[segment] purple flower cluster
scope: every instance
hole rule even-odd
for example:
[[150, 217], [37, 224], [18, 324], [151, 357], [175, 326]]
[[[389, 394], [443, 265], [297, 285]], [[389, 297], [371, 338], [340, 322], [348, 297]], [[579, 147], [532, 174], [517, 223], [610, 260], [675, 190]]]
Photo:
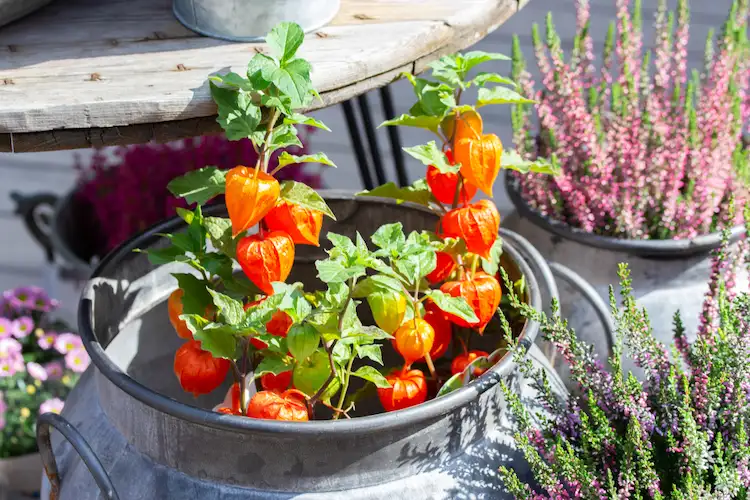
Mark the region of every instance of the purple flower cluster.
[[636, 239], [682, 239], [708, 233], [716, 226], [719, 211], [731, 202], [745, 203], [750, 185], [750, 154], [742, 143], [743, 130], [750, 119], [750, 46], [747, 39], [748, 1], [736, 0], [715, 48], [712, 31], [708, 38], [705, 70], [688, 78], [687, 65], [689, 13], [687, 0], [679, 0], [676, 13], [667, 13], [666, 0], [659, 0], [655, 25], [657, 37], [653, 60], [643, 49], [641, 0], [617, 0], [617, 20], [611, 23], [600, 68], [596, 68], [590, 29], [589, 0], [577, 0], [578, 27], [571, 59], [566, 61], [550, 15], [547, 20], [545, 43], [536, 25], [533, 34], [537, 62], [542, 75], [542, 90], [536, 90], [524, 62], [517, 37], [514, 41], [514, 77], [526, 95], [535, 99], [538, 130], [534, 125], [532, 109], [517, 107], [513, 113], [516, 147], [528, 157], [554, 156], [563, 171], [556, 177], [536, 174], [516, 176], [522, 197], [530, 206], [542, 214], [592, 233]]
[[64, 324], [48, 321], [48, 314], [58, 308], [58, 302], [50, 298], [43, 289], [36, 287], [24, 287], [6, 291], [0, 297], [0, 458], [33, 451], [34, 435], [25, 435], [30, 426], [23, 424], [39, 412], [59, 412], [62, 408], [62, 400], [74, 383], [78, 375], [88, 367], [90, 361], [79, 335], [63, 331]]
[[[531, 415], [509, 388], [503, 389], [520, 428], [515, 440], [526, 457], [541, 488], [537, 491], [522, 483], [511, 469], [502, 468], [505, 485], [517, 498], [609, 499], [614, 498], [746, 498], [750, 492], [750, 291], [734, 289], [733, 277], [740, 263], [750, 268], [750, 246], [741, 244], [746, 254], [734, 256], [727, 229], [723, 231], [723, 247], [714, 255], [714, 274], [696, 340], [688, 343], [679, 313], [675, 318], [675, 345], [674, 356], [652, 336], [647, 314], [636, 304], [626, 264], [620, 267], [622, 303], [611, 305], [620, 342], [609, 362], [612, 371], [607, 371], [559, 316], [547, 317], [511, 295], [510, 302], [526, 317], [539, 321], [546, 340], [555, 344], [570, 366], [573, 380], [579, 385], [581, 395], [560, 403], [546, 404], [541, 428], [533, 426]], [[646, 374], [644, 382], [621, 372], [623, 348]], [[519, 363], [524, 374], [538, 381], [545, 378], [528, 363]], [[535, 384], [544, 402], [556, 397], [545, 384]], [[750, 235], [750, 205], [745, 212], [746, 229]]]
[[[135, 234], [162, 220], [174, 216], [176, 206], [186, 208], [184, 200], [172, 196], [167, 189], [167, 184], [173, 179], [193, 170], [209, 166], [232, 168], [238, 165], [255, 165], [258, 156], [250, 140], [230, 141], [223, 136], [208, 136], [197, 139], [189, 139], [173, 144], [148, 144], [118, 148], [114, 153], [114, 160], [102, 151], [96, 151], [89, 166], [78, 165], [81, 175], [78, 188], [78, 201], [91, 210], [95, 219], [92, 224], [103, 240], [95, 243], [98, 254], [104, 254]], [[305, 183], [315, 188], [321, 187], [322, 182], [319, 170], [307, 164], [287, 166], [275, 176], [280, 180], [294, 180]], [[293, 154], [306, 154], [308, 137], [313, 128], [304, 127], [305, 136], [301, 137], [302, 148], [289, 148], [285, 150]], [[280, 151], [275, 152], [270, 164], [274, 166]]]

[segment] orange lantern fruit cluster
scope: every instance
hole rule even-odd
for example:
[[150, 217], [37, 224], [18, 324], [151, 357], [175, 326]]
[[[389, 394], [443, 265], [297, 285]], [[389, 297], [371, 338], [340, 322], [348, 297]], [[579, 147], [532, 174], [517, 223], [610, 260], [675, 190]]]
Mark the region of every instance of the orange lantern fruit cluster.
[[443, 284], [441, 291], [451, 296], [464, 298], [478, 318], [478, 322], [470, 323], [460, 317], [448, 314], [450, 321], [460, 326], [477, 329], [481, 334], [495, 314], [501, 301], [502, 291], [499, 283], [496, 278], [483, 272], [476, 272], [473, 277]]
[[477, 254], [485, 258], [489, 258], [491, 249], [497, 239], [500, 222], [500, 216], [494, 203], [488, 200], [480, 200], [479, 202], [460, 208], [454, 209], [443, 216], [439, 224], [439, 233], [442, 237], [463, 239], [469, 252]]
[[229, 360], [221, 358], [215, 358], [208, 352], [201, 349], [199, 341], [189, 340], [177, 350], [174, 362], [174, 371], [179, 380], [181, 385], [184, 390], [196, 396], [210, 393], [223, 383], [230, 368]]
[[285, 281], [291, 270], [294, 258], [295, 250], [294, 244], [291, 238], [287, 233], [280, 231], [275, 231], [264, 235], [256, 234], [244, 237], [237, 244], [236, 257], [242, 269], [249, 279], [262, 291], [268, 295], [273, 295], [272, 282]]
[[378, 395], [382, 405], [387, 412], [403, 409], [423, 403], [427, 397], [427, 383], [423, 372], [419, 370], [408, 370], [404, 369], [388, 376], [386, 378], [391, 387], [387, 388], [377, 388]]
[[274, 231], [284, 231], [289, 235], [294, 243], [319, 246], [319, 236], [322, 225], [323, 214], [322, 212], [301, 207], [280, 199], [277, 203], [265, 217], [264, 221], [269, 230]]
[[277, 180], [265, 172], [243, 166], [237, 166], [227, 172], [226, 177], [225, 199], [228, 212], [232, 225], [232, 232], [235, 237], [259, 223], [276, 204], [280, 194], [280, 186]]
[[253, 418], [286, 421], [309, 421], [309, 416], [305, 396], [298, 391], [291, 389], [280, 393], [272, 391], [261, 391], [255, 394], [251, 399], [248, 405], [247, 412], [247, 416]]

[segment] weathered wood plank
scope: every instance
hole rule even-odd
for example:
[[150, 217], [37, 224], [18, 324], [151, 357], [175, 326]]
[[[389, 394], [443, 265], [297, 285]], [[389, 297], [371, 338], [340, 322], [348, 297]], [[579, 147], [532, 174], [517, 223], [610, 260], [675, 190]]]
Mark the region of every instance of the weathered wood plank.
[[[182, 27], [171, 15], [170, 0], [71, 0], [58, 3], [0, 32], [0, 151], [33, 151], [173, 139], [217, 130], [212, 119], [203, 119], [216, 113], [205, 82], [208, 75], [229, 70], [240, 72], [255, 52], [264, 50], [264, 44], [232, 43], [199, 37]], [[301, 53], [313, 63], [313, 80], [324, 100], [313, 105], [318, 107], [333, 104], [394, 80], [400, 72], [423, 68], [425, 63], [445, 53], [472, 45], [518, 10], [518, 0], [410, 0], [343, 0], [341, 10], [332, 24], [310, 35]]]

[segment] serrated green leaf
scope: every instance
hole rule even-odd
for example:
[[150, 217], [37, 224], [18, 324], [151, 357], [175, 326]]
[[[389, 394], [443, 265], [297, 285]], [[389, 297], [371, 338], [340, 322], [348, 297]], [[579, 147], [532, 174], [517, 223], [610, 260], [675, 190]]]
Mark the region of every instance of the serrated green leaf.
[[212, 96], [218, 107], [218, 114], [217, 121], [224, 129], [226, 137], [230, 140], [240, 140], [251, 136], [261, 121], [261, 110], [253, 101], [252, 94], [244, 90], [220, 87], [209, 81]]
[[405, 254], [394, 260], [393, 263], [398, 271], [413, 284], [417, 283], [420, 279], [424, 277], [435, 269], [437, 263], [435, 251], [431, 248], [427, 247], [425, 248], [416, 248], [405, 252]]
[[[282, 95], [275, 96], [264, 94], [261, 97], [261, 105], [267, 108], [276, 108], [284, 114], [292, 114], [292, 104], [291, 100], [288, 96]], [[250, 137], [256, 137], [254, 135]], [[263, 134], [266, 132], [262, 132]]]
[[179, 287], [183, 290], [182, 302], [184, 314], [191, 314], [204, 315], [207, 307], [213, 303], [212, 297], [207, 289], [207, 284], [199, 278], [192, 274], [180, 273], [176, 273], [172, 275], [177, 279]]
[[232, 235], [232, 227], [230, 219], [226, 218], [212, 217], [205, 217], [203, 224], [209, 236], [211, 241], [215, 248], [230, 257], [236, 255], [236, 241]]
[[369, 366], [364, 366], [359, 368], [359, 369], [352, 373], [352, 375], [365, 380], [372, 382], [376, 387], [381, 388], [390, 388], [391, 386], [387, 380], [378, 370], [373, 367]]
[[174, 196], [185, 198], [189, 204], [196, 203], [200, 205], [204, 204], [214, 197], [224, 193], [225, 189], [225, 177], [226, 173], [214, 167], [205, 167], [200, 169], [191, 171], [181, 176], [174, 179], [168, 183], [167, 188]]
[[430, 116], [426, 115], [416, 116], [405, 114], [384, 122], [379, 126], [406, 126], [424, 129], [437, 133], [443, 117], [435, 116]]
[[280, 91], [291, 99], [293, 107], [302, 107], [309, 103], [312, 97], [310, 75], [311, 68], [309, 63], [302, 59], [294, 59], [289, 61], [281, 67], [275, 69], [271, 77], [271, 81]]
[[230, 72], [223, 75], [215, 75], [209, 76], [209, 81], [216, 83], [235, 89], [239, 89], [247, 91], [254, 90], [254, 87], [249, 80], [234, 72]]
[[398, 249], [405, 243], [406, 239], [403, 229], [403, 225], [399, 222], [396, 223], [386, 224], [377, 229], [375, 233], [371, 236], [371, 240], [378, 248], [385, 249]]
[[321, 121], [315, 118], [311, 117], [298, 113], [294, 113], [284, 118], [284, 124], [297, 124], [315, 127], [321, 129], [325, 130], [330, 132], [332, 130]]
[[289, 371], [293, 368], [291, 362], [287, 356], [283, 356], [266, 354], [254, 370], [255, 379], [267, 373], [271, 373], [277, 375]]
[[444, 293], [439, 290], [430, 290], [425, 293], [435, 304], [439, 308], [443, 311], [461, 318], [470, 323], [478, 322], [479, 320], [471, 307], [463, 297], [453, 297]]
[[400, 282], [393, 277], [381, 275], [373, 275], [364, 279], [357, 284], [352, 294], [353, 298], [365, 298], [375, 293], [384, 292], [392, 292], [401, 293], [403, 292], [403, 288]]
[[238, 328], [247, 329], [254, 331], [265, 331], [265, 326], [272, 318], [273, 314], [277, 312], [279, 305], [283, 298], [281, 295], [273, 295], [268, 297], [259, 304], [248, 308], [244, 313], [244, 317]]
[[476, 66], [486, 62], [495, 60], [506, 61], [512, 60], [509, 57], [499, 53], [490, 53], [482, 51], [470, 51], [460, 55], [461, 60], [460, 67], [463, 76]]
[[244, 316], [244, 312], [242, 304], [228, 296], [208, 288], [208, 291], [211, 295], [214, 303], [219, 313], [220, 318], [229, 325], [236, 325], [240, 323]]
[[367, 345], [355, 345], [355, 349], [358, 357], [362, 359], [368, 358], [382, 366], [383, 364], [381, 346], [378, 344], [371, 344]]
[[293, 58], [297, 51], [304, 41], [304, 32], [298, 24], [290, 22], [283, 22], [276, 25], [266, 36], [265, 40], [273, 54], [281, 60], [282, 64]]
[[483, 72], [476, 75], [474, 79], [471, 80], [470, 84], [481, 87], [489, 83], [495, 83], [509, 85], [514, 86], [512, 87], [517, 88], [516, 82], [511, 79], [507, 78], [495, 73], [489, 73]]
[[269, 150], [274, 150], [294, 146], [301, 147], [302, 144], [297, 134], [297, 130], [291, 125], [282, 125], [274, 129], [269, 140]]
[[270, 86], [271, 80], [271, 76], [278, 67], [278, 62], [273, 58], [265, 54], [260, 53], [256, 53], [250, 61], [248, 65], [247, 76], [252, 86], [252, 88], [259, 91], [264, 90]]
[[288, 314], [295, 323], [300, 323], [311, 313], [312, 307], [305, 297], [300, 283], [296, 283], [291, 285], [281, 282], [272, 283], [274, 294], [282, 297], [277, 306], [278, 309]]
[[201, 342], [201, 349], [209, 352], [216, 358], [234, 359], [237, 349], [237, 341], [230, 326], [213, 323], [206, 326], [199, 331], [194, 333], [194, 339]]
[[514, 150], [507, 150], [503, 152], [501, 159], [501, 168], [505, 169], [514, 170], [525, 174], [531, 172], [552, 175], [557, 175], [561, 172], [556, 164], [545, 159], [525, 160]]
[[351, 351], [349, 347], [341, 342], [337, 342], [334, 346], [332, 350], [332, 357], [335, 363], [340, 366], [345, 366], [348, 362], [351, 355]]
[[476, 106], [479, 107], [496, 104], [533, 104], [535, 101], [526, 98], [522, 96], [517, 92], [507, 87], [498, 86], [490, 89], [484, 87], [479, 89]]
[[359, 323], [349, 328], [345, 328], [340, 342], [352, 345], [368, 345], [373, 343], [378, 340], [392, 339], [394, 337], [376, 326], [364, 326]]
[[212, 276], [215, 275], [224, 278], [231, 276], [233, 267], [233, 262], [228, 256], [220, 253], [213, 252], [203, 255], [199, 260], [200, 265]]
[[148, 261], [155, 265], [159, 265], [168, 264], [174, 262], [188, 262], [192, 259], [185, 255], [184, 250], [172, 245], [164, 248], [144, 250], [136, 249], [136, 251], [147, 253]]
[[490, 252], [490, 259], [481, 258], [482, 269], [489, 275], [494, 276], [498, 273], [500, 258], [502, 254], [502, 247], [503, 243], [501, 238], [499, 236], [491, 247]]
[[332, 335], [336, 338], [340, 337], [340, 332], [338, 330], [338, 313], [334, 311], [316, 310], [307, 318], [306, 322], [314, 327], [322, 335]]
[[363, 191], [356, 194], [359, 196], [367, 196], [388, 198], [396, 200], [398, 203], [409, 202], [416, 203], [421, 205], [428, 206], [435, 201], [435, 199], [426, 183], [425, 179], [420, 179], [410, 186], [402, 188], [393, 183], [387, 183], [368, 191]]
[[317, 163], [335, 167], [337, 166], [329, 159], [325, 153], [318, 153], [307, 155], [301, 155], [299, 156], [290, 154], [285, 151], [279, 156], [277, 165], [279, 169], [290, 164], [311, 163]]
[[363, 276], [366, 272], [365, 266], [357, 265], [347, 267], [342, 262], [333, 260], [322, 260], [315, 263], [318, 274], [318, 278], [325, 283], [343, 283], [354, 277]]
[[335, 216], [321, 196], [312, 188], [303, 183], [289, 180], [281, 183], [280, 198], [290, 203], [298, 205], [301, 207], [319, 211], [331, 218], [331, 219], [336, 220]]
[[418, 160], [427, 166], [433, 166], [439, 170], [442, 174], [451, 173], [456, 173], [460, 170], [461, 164], [455, 165], [450, 164], [444, 152], [439, 149], [435, 141], [430, 141], [428, 144], [402, 148], [406, 153]]
[[244, 275], [237, 275], [233, 274], [230, 279], [227, 277], [223, 277], [222, 283], [226, 292], [236, 298], [242, 298], [256, 295], [262, 292]]
[[176, 210], [177, 215], [181, 218], [189, 225], [190, 225], [193, 220], [194, 216], [195, 215], [193, 211], [181, 207], [177, 207]]
[[287, 346], [292, 355], [299, 360], [305, 359], [318, 349], [320, 342], [320, 334], [312, 325], [306, 324], [301, 325], [293, 325], [289, 331], [287, 337]]
[[357, 255], [358, 251], [356, 246], [352, 240], [346, 236], [337, 233], [329, 232], [327, 235], [327, 239], [331, 242], [334, 247], [335, 248], [340, 250], [345, 257], [352, 258]]
[[463, 373], [458, 373], [449, 378], [443, 385], [437, 393], [436, 398], [443, 396], [463, 387], [464, 383], [463, 382]]

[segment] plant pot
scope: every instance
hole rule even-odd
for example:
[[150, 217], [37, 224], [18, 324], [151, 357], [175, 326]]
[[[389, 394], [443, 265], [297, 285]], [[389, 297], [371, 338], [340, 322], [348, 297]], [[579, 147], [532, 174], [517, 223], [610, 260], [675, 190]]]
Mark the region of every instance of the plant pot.
[[[564, 264], [590, 283], [604, 301], [609, 302], [609, 288], [612, 284], [618, 291], [618, 263], [628, 262], [634, 295], [639, 304], [647, 309], [655, 338], [668, 346], [672, 344], [673, 321], [675, 313], [679, 310], [689, 337], [696, 332], [711, 272], [711, 251], [721, 245], [721, 233], [715, 233], [688, 240], [629, 240], [591, 234], [541, 215], [528, 206], [520, 195], [516, 181], [507, 176], [505, 181], [509, 196], [518, 211], [503, 221], [505, 226], [521, 234], [548, 259]], [[605, 337], [598, 325], [598, 317], [576, 292], [561, 289], [560, 302], [566, 317], [581, 339], [594, 346], [595, 351], [603, 361], [611, 352], [613, 339]], [[731, 242], [736, 243], [744, 234], [744, 228], [737, 226], [731, 232]], [[629, 359], [623, 359], [623, 370], [642, 374]], [[741, 289], [747, 289], [747, 273], [741, 272], [736, 285]]]
[[0, 500], [14, 500], [27, 497], [30, 498], [39, 492], [40, 488], [42, 473], [42, 464], [39, 453], [32, 453], [26, 455], [4, 459], [0, 459]]
[[36, 10], [50, 3], [53, 0], [0, 0], [0, 26], [4, 25], [23, 17]]
[[[341, 420], [292, 423], [241, 418], [207, 411], [222, 399], [223, 391], [196, 399], [183, 392], [172, 372], [173, 354], [181, 342], [169, 326], [165, 299], [176, 286], [170, 272], [182, 268], [177, 264], [154, 267], [143, 253], [133, 253], [134, 248], [148, 248], [165, 242], [158, 234], [185, 229], [181, 218], [161, 223], [122, 245], [102, 261], [84, 290], [79, 310], [80, 332], [94, 364], [67, 398], [63, 416], [44, 416], [39, 425], [40, 444], [47, 442], [50, 424], [62, 432], [72, 445], [57, 439], [53, 450], [41, 444], [47, 472], [61, 500], [98, 499], [100, 486], [105, 498], [139, 498], [193, 498], [210, 499], [289, 498], [302, 494], [309, 499], [455, 498], [457, 494], [505, 498], [496, 472], [499, 465], [510, 464], [527, 479], [527, 466], [512, 445], [511, 427], [499, 383], [502, 378], [523, 394], [526, 401], [535, 401], [533, 390], [520, 378], [517, 364], [507, 355], [480, 378], [448, 395], [405, 410]], [[332, 230], [352, 237], [357, 230], [367, 239], [382, 223], [398, 220], [409, 231], [435, 227], [436, 216], [420, 207], [384, 200], [323, 191], [323, 195], [339, 221], [326, 220], [322, 234]], [[502, 264], [514, 280], [525, 276], [528, 302], [537, 309], [542, 302], [537, 280], [513, 243], [509, 232], [502, 232], [505, 242]], [[303, 281], [308, 287], [316, 283], [314, 261], [324, 255], [323, 248], [298, 246], [291, 281]], [[523, 346], [530, 347], [540, 327], [534, 322], [521, 323], [518, 333]], [[533, 346], [530, 353], [537, 367], [545, 367], [545, 360]], [[226, 215], [223, 205], [205, 208], [206, 215]], [[550, 372], [553, 386], [564, 391], [560, 381]], [[487, 342], [498, 341], [488, 330], [482, 338]]]
[[178, 20], [189, 29], [206, 36], [232, 41], [261, 42], [267, 33], [279, 23], [285, 21], [296, 22], [306, 32], [317, 29], [327, 24], [334, 18], [340, 7], [340, 0], [173, 0], [173, 11]]

